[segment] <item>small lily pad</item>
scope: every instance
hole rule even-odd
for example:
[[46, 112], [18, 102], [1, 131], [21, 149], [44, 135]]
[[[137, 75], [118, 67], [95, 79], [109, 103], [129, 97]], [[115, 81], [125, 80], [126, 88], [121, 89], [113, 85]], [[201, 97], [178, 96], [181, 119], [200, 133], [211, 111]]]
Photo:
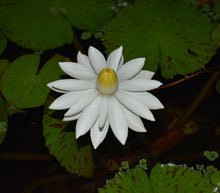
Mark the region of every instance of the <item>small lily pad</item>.
[[171, 78], [178, 74], [185, 75], [199, 70], [205, 66], [205, 65], [215, 53], [216, 46], [212, 39], [212, 31], [215, 25], [206, 14], [182, 0], [166, 0], [162, 1], [158, 0], [139, 0], [132, 4], [131, 4], [119, 11], [115, 17], [110, 21], [102, 39], [108, 53], [117, 46], [124, 45], [125, 53], [124, 59], [128, 60], [139, 57], [145, 57], [146, 59], [144, 69], [150, 70], [155, 72], [159, 69], [161, 69], [162, 76], [167, 79]]
[[93, 158], [91, 150], [91, 144], [82, 147], [78, 147], [77, 142], [74, 131], [66, 131], [67, 126], [68, 128], [68, 123], [53, 117], [54, 110], [47, 109], [54, 99], [49, 94], [45, 107], [43, 119], [43, 126], [44, 130], [43, 131], [47, 147], [48, 147], [51, 154], [56, 157], [56, 158], [65, 169], [72, 174], [76, 174], [80, 176], [88, 177], [92, 177], [94, 173], [94, 165]]
[[58, 62], [63, 61], [61, 57], [57, 56], [52, 58], [44, 65], [42, 69], [38, 72], [40, 61], [40, 56], [33, 54], [29, 54], [20, 57], [13, 61], [5, 71], [2, 77], [1, 82], [1, 89], [3, 94], [7, 101], [13, 104], [19, 108], [30, 108], [39, 106], [43, 105], [50, 90], [46, 85], [48, 83], [55, 80], [59, 79], [63, 73], [59, 67]]
[[102, 193], [115, 193], [113, 192], [127, 193], [131, 192], [136, 193], [153, 193], [153, 189], [151, 184], [149, 178], [143, 169], [138, 166], [134, 167], [136, 168], [130, 169], [128, 171], [122, 172], [117, 173], [113, 179], [107, 180], [106, 185], [99, 189], [99, 192]]
[[107, 21], [113, 16], [114, 12], [114, 0], [109, 0], [105, 1], [101, 0], [82, 0], [78, 1], [66, 0], [54, 0], [51, 8], [57, 12], [60, 12], [66, 16], [73, 26], [77, 28], [86, 30], [94, 34], [94, 33], [98, 32]]
[[203, 176], [202, 175], [200, 171], [197, 171], [184, 165], [166, 164], [166, 165], [158, 163], [154, 167], [151, 172], [150, 179], [155, 191], [154, 192], [162, 193], [169, 192], [175, 192], [182, 193], [186, 192], [195, 193], [200, 192], [207, 193], [216, 192], [216, 186], [213, 186], [209, 181], [209, 179]]
[[34, 0], [30, 1], [24, 0], [1, 0], [0, 15], [1, 24], [5, 32], [7, 37], [12, 41], [17, 43], [18, 45], [35, 50], [43, 50], [52, 49], [63, 45], [67, 43], [71, 43], [73, 39], [73, 31], [70, 23], [61, 15], [54, 13], [50, 7], [52, 1], [46, 0]]
[[6, 47], [7, 45], [7, 40], [1, 29], [0, 30], [0, 56]]
[[3, 99], [0, 95], [0, 145], [3, 142], [6, 135], [7, 131], [8, 117], [5, 104]]

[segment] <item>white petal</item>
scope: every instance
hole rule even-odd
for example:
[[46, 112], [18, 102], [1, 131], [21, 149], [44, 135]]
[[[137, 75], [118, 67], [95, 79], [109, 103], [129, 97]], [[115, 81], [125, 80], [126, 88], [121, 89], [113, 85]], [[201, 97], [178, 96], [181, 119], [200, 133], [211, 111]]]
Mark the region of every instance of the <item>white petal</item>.
[[98, 125], [98, 119], [90, 131], [90, 135], [91, 139], [94, 149], [96, 149], [102, 142], [106, 136], [109, 126], [109, 123], [107, 119], [106, 122], [104, 126], [102, 126], [104, 127], [100, 129]]
[[120, 102], [121, 103], [127, 108], [134, 113], [146, 119], [153, 121], [155, 121], [155, 120], [152, 113], [151, 112], [146, 106], [137, 99], [133, 97], [133, 96], [128, 93], [130, 92], [121, 91], [117, 91], [115, 94], [115, 95]]
[[87, 80], [95, 80], [96, 78], [96, 74], [84, 66], [80, 64], [72, 62], [60, 62], [59, 64], [61, 68], [64, 72], [70, 76], [78, 79]]
[[163, 109], [164, 107], [161, 103], [156, 97], [151, 94], [147, 92], [130, 92], [131, 95], [137, 99], [142, 103], [145, 105], [146, 105], [147, 108], [156, 110], [157, 109]]
[[155, 73], [151, 71], [143, 70], [141, 70], [140, 73], [139, 73], [134, 77], [132, 78], [135, 79], [152, 79], [152, 77], [153, 77]]
[[51, 104], [49, 108], [51, 109], [62, 110], [70, 108], [72, 106], [79, 101], [82, 96], [87, 95], [88, 95], [93, 92], [97, 92], [96, 89], [89, 89], [91, 90], [82, 91], [78, 91], [65, 93], [65, 94], [59, 97]]
[[122, 49], [123, 49], [121, 45], [120, 47], [112, 52], [111, 53], [108, 57], [107, 60], [107, 66], [114, 70], [116, 72], [118, 70], [118, 66], [121, 58], [122, 56]]
[[85, 134], [86, 133], [92, 128], [94, 124], [97, 119], [98, 115], [98, 111], [100, 103], [100, 98], [99, 96], [86, 108], [85, 108], [81, 114], [81, 115], [77, 122], [76, 127], [76, 138], [80, 137], [80, 136]]
[[52, 90], [57, 91], [63, 92], [74, 91], [78, 91], [83, 90], [92, 89], [96, 88], [96, 83], [91, 81], [82, 80], [72, 79], [64, 79], [62, 80], [58, 80], [47, 84], [47, 86], [51, 88]]
[[122, 54], [119, 64], [118, 68], [119, 70], [122, 66], [124, 62], [124, 58]]
[[125, 91], [148, 91], [156, 88], [162, 85], [162, 83], [158, 81], [154, 80], [144, 79], [130, 79], [132, 80], [121, 81], [119, 84], [118, 88]]
[[77, 55], [77, 63], [84, 65], [84, 66], [93, 72], [94, 72], [90, 63], [88, 56], [87, 56], [83, 54], [79, 51]]
[[88, 52], [89, 59], [92, 67], [96, 73], [98, 75], [103, 68], [107, 67], [107, 64], [104, 56], [100, 51], [95, 48], [91, 46], [90, 45]]
[[65, 117], [64, 115], [63, 121], [71, 121], [79, 119], [80, 115], [81, 117], [81, 112], [76, 114], [75, 114], [71, 116]]
[[127, 109], [128, 108], [123, 107], [123, 108], [126, 118], [128, 125], [129, 128], [137, 132], [146, 132], [146, 130], [142, 121], [139, 116], [138, 116]]
[[112, 96], [113, 97], [109, 97], [109, 106], [108, 117], [110, 125], [114, 134], [119, 141], [124, 145], [126, 141], [128, 134], [128, 127], [125, 115], [124, 116], [124, 112], [122, 109], [121, 105], [117, 100], [116, 98]]
[[136, 59], [130, 60], [130, 61], [126, 63], [118, 70], [117, 74], [119, 79], [121, 79], [125, 80], [130, 79], [135, 76], [140, 72], [144, 65], [145, 59], [146, 58], [138, 58]]
[[106, 121], [108, 112], [108, 101], [109, 99], [108, 98], [110, 97], [106, 96], [102, 96], [100, 107], [99, 112], [99, 116], [98, 121], [99, 119], [98, 123], [99, 127], [103, 127]]
[[81, 111], [86, 107], [97, 97], [99, 93], [98, 94], [97, 90], [92, 90], [94, 91], [87, 93], [89, 94], [85, 94], [79, 97], [78, 99], [70, 108], [64, 115], [65, 116], [71, 116]]
[[70, 92], [66, 93], [59, 97], [54, 101], [53, 102], [49, 107], [49, 109], [63, 110], [66, 109], [70, 108], [74, 103], [76, 98], [78, 97], [78, 92]]

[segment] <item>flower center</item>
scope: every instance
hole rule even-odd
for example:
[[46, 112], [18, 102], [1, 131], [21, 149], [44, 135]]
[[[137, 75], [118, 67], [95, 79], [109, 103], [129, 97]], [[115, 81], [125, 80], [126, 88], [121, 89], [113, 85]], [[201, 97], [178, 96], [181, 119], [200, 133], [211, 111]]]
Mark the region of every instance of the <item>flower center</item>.
[[97, 89], [98, 89], [100, 93], [107, 95], [111, 95], [112, 94], [117, 90], [118, 84], [118, 80], [117, 75], [113, 69], [106, 67], [108, 68], [104, 68], [99, 74], [97, 78]]

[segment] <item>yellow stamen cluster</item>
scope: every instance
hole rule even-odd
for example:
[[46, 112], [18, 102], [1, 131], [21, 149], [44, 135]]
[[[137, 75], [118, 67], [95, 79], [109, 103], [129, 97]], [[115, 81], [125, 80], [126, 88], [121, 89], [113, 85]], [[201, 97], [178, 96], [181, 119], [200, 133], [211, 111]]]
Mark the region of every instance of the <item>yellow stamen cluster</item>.
[[117, 90], [118, 84], [118, 80], [117, 75], [113, 69], [106, 67], [108, 68], [104, 68], [99, 74], [97, 78], [97, 89], [98, 89], [100, 93], [107, 95], [111, 95], [112, 94]]

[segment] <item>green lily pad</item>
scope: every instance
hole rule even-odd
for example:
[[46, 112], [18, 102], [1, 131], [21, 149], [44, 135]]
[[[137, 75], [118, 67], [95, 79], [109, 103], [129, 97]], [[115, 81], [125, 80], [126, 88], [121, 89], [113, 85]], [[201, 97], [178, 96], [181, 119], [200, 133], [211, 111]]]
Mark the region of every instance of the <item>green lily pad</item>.
[[109, 0], [105, 1], [101, 0], [82, 0], [78, 1], [66, 0], [54, 0], [52, 5], [52, 9], [60, 12], [66, 16], [73, 26], [80, 29], [84, 29], [94, 34], [94, 33], [98, 32], [107, 21], [113, 16], [114, 12], [114, 0]]
[[7, 45], [7, 40], [5, 36], [2, 31], [1, 29], [0, 32], [0, 56], [6, 47]]
[[45, 107], [43, 119], [43, 126], [44, 130], [43, 131], [46, 143], [46, 145], [49, 149], [50, 153], [60, 162], [61, 166], [65, 168], [69, 172], [81, 176], [88, 177], [92, 177], [94, 173], [94, 163], [90, 144], [85, 146], [79, 147], [77, 146], [77, 142], [74, 131], [65, 131], [68, 126], [68, 122], [64, 122], [61, 120], [57, 119], [52, 116], [55, 111], [47, 109], [54, 99], [50, 96], [49, 96]]
[[218, 171], [214, 173], [211, 175], [211, 180], [212, 184], [214, 184], [220, 187], [220, 171]]
[[57, 56], [52, 58], [44, 65], [42, 69], [38, 72], [40, 61], [40, 56], [33, 54], [29, 54], [20, 57], [13, 61], [5, 71], [2, 77], [1, 82], [1, 89], [3, 94], [7, 101], [13, 104], [19, 108], [30, 108], [39, 106], [43, 105], [50, 90], [46, 85], [48, 83], [55, 80], [59, 79], [60, 75], [64, 74], [59, 67], [58, 62], [63, 61], [63, 59]]
[[109, 52], [122, 44], [124, 48], [124, 56], [126, 60], [128, 60], [139, 57], [145, 57], [146, 59], [144, 69], [150, 70], [155, 72], [159, 69], [161, 69], [162, 76], [167, 79], [179, 74], [184, 75], [197, 71], [204, 67], [205, 65], [215, 53], [216, 46], [212, 39], [212, 32], [214, 25], [206, 14], [182, 0], [166, 0], [162, 1], [158, 0], [139, 0], [134, 3], [124, 8], [110, 21], [108, 26], [105, 30], [104, 36], [102, 39], [108, 54]]
[[158, 163], [154, 167], [151, 172], [150, 179], [152, 184], [155, 191], [153, 192], [157, 193], [174, 192], [182, 193], [186, 192], [195, 193], [201, 192], [206, 193], [216, 192], [216, 186], [214, 186], [210, 183], [208, 178], [206, 178], [202, 175], [200, 171], [197, 171], [184, 165], [166, 164], [166, 165]]
[[1, 78], [5, 70], [9, 64], [9, 61], [4, 59], [0, 59], [0, 78]]
[[136, 167], [125, 172], [121, 172], [117, 173], [113, 179], [107, 180], [106, 185], [99, 189], [99, 193], [116, 193], [114, 192], [127, 193], [131, 192], [134, 193], [153, 193], [153, 189], [151, 184], [149, 178], [143, 169], [142, 169], [138, 166], [136, 166]]
[[120, 172], [112, 179], [107, 181], [106, 185], [99, 189], [99, 192], [104, 193], [104, 192], [109, 193], [117, 192], [124, 193], [128, 192], [137, 193], [143, 192], [152, 193], [167, 193], [167, 192], [171, 193], [175, 192], [180, 193], [190, 192], [191, 193], [197, 193], [201, 192], [206, 193], [217, 192], [217, 187], [209, 182], [209, 179], [203, 176], [200, 171], [197, 171], [184, 165], [166, 164], [166, 165], [158, 163], [153, 168], [150, 175], [150, 179], [144, 171], [139, 165], [134, 168], [130, 169], [125, 172]]
[[4, 101], [0, 95], [0, 145], [3, 142], [6, 135], [7, 131], [8, 117], [5, 104]]
[[43, 50], [52, 49], [63, 45], [67, 43], [71, 43], [73, 39], [73, 31], [70, 23], [62, 16], [56, 13], [54, 13], [50, 6], [51, 2], [48, 0], [34, 0], [30, 1], [24, 0], [2, 0], [0, 10], [0, 19], [5, 32], [7, 37], [12, 41], [17, 43], [18, 45], [35, 50]]

